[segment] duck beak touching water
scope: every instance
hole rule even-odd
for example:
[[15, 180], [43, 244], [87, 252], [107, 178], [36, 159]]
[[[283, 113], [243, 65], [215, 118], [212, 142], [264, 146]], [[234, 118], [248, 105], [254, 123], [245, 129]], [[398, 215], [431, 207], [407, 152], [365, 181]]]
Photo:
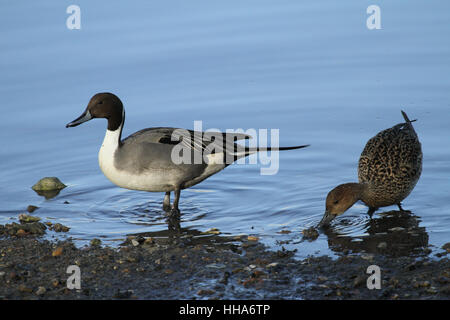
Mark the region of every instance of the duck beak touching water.
[[331, 221], [336, 217], [336, 216], [327, 211], [326, 210], [321, 220], [317, 226], [317, 228], [325, 228], [329, 226]]
[[364, 190], [364, 186], [357, 183], [347, 183], [338, 186], [329, 192], [326, 199], [326, 209], [322, 219], [319, 223], [317, 227], [322, 228], [327, 227], [333, 219], [342, 214], [350, 208], [356, 202], [361, 198], [361, 195]]
[[344, 213], [357, 201], [361, 201], [369, 207], [368, 213], [370, 217], [379, 208], [396, 204], [402, 212], [401, 203], [412, 191], [420, 177], [422, 169], [422, 155], [421, 145], [411, 122], [404, 111], [401, 111], [405, 122], [396, 125], [380, 132], [368, 141], [360, 157], [358, 165], [358, 183], [350, 183], [342, 184], [331, 190], [327, 196], [325, 214], [317, 227], [327, 227], [335, 217]]

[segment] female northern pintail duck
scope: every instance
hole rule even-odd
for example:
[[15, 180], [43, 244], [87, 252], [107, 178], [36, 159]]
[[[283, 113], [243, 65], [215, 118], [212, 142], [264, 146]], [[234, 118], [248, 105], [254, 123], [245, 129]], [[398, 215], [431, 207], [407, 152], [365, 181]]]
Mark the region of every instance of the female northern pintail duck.
[[422, 154], [421, 145], [412, 124], [408, 117], [405, 112], [401, 111], [406, 122], [398, 124], [391, 128], [382, 131], [368, 141], [359, 159], [358, 172], [359, 183], [350, 183], [342, 184], [330, 191], [326, 199], [326, 211], [318, 227], [325, 227], [337, 216], [342, 214], [359, 200], [365, 203], [369, 208], [368, 214], [371, 216], [379, 207], [397, 205], [402, 212], [401, 201], [409, 195], [418, 181], [422, 170]]
[[[163, 209], [172, 213], [179, 213], [178, 207], [181, 190], [193, 186], [220, 171], [236, 160], [260, 151], [274, 151], [304, 148], [308, 145], [280, 148], [249, 148], [235, 143], [235, 141], [252, 138], [247, 135], [239, 133], [196, 132], [189, 130], [162, 127], [143, 129], [121, 141], [121, 136], [125, 118], [125, 112], [121, 100], [115, 95], [111, 93], [98, 93], [91, 98], [86, 109], [80, 117], [65, 126], [73, 127], [95, 118], [106, 118], [108, 122], [107, 130], [99, 154], [99, 164], [102, 171], [109, 180], [120, 187], [129, 189], [156, 192], [166, 192], [163, 203]], [[170, 191], [174, 192], [175, 197], [172, 208], [170, 204]], [[182, 155], [183, 161], [178, 158], [174, 162], [173, 155]]]

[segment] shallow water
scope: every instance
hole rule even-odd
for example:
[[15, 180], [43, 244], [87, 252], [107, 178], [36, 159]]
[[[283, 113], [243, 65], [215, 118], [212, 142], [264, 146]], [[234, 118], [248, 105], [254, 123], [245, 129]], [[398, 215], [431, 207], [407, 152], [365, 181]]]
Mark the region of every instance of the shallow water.
[[[234, 165], [181, 194], [182, 229], [203, 231], [216, 227], [226, 235], [251, 234], [275, 249], [296, 249], [299, 257], [315, 254], [328, 254], [344, 249], [372, 252], [374, 235], [393, 242], [389, 229], [403, 226], [418, 234], [418, 246], [429, 244], [439, 247], [450, 240], [450, 213], [448, 207], [450, 165], [449, 161], [450, 129], [448, 121], [450, 78], [450, 4], [434, 1], [380, 1], [382, 30], [368, 30], [366, 24], [368, 1], [347, 1], [342, 4], [331, 1], [255, 1], [137, 2], [133, 4], [80, 1], [82, 30], [67, 30], [65, 22], [70, 2], [44, 1], [37, 3], [18, 1], [0, 3], [0, 85], [2, 116], [1, 136], [0, 223], [12, 222], [30, 204], [40, 206], [35, 215], [72, 227], [68, 235], [83, 244], [95, 237], [102, 237], [107, 243], [116, 244], [128, 234], [145, 233], [164, 236], [167, 226], [161, 206], [163, 194], [125, 190], [114, 186], [105, 178], [98, 167], [97, 154], [104, 135], [105, 122], [97, 120], [69, 130], [64, 126], [83, 111], [90, 97], [97, 92], [110, 91], [120, 96], [128, 112], [123, 137], [145, 127], [167, 126], [193, 129], [193, 120], [202, 120], [204, 129], [280, 129], [280, 145], [312, 144], [309, 148], [280, 153], [279, 172], [275, 175], [260, 175], [261, 165]], [[404, 208], [414, 212], [411, 218], [374, 216], [377, 220], [370, 222], [363, 204], [356, 205], [337, 221], [332, 231], [321, 235], [316, 241], [302, 241], [301, 230], [316, 224], [321, 218], [327, 192], [337, 184], [356, 180], [358, 158], [367, 140], [379, 131], [402, 121], [400, 108], [419, 120], [414, 124], [423, 145], [424, 163], [422, 177], [413, 192], [404, 202]], [[30, 187], [43, 176], [56, 176], [69, 186], [57, 196], [48, 200], [36, 194]], [[396, 210], [391, 206], [378, 212]]]

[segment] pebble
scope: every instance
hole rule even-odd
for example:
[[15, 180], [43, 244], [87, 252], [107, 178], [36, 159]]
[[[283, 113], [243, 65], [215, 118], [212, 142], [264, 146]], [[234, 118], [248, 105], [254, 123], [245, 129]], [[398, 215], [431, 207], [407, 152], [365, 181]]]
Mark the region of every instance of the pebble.
[[20, 214], [19, 217], [19, 221], [22, 223], [26, 223], [37, 222], [41, 220], [41, 218], [39, 217], [29, 215], [25, 214]]
[[46, 293], [46, 289], [47, 288], [40, 286], [35, 293], [40, 296], [45, 294]]
[[314, 240], [318, 238], [319, 237], [319, 233], [313, 226], [302, 231], [303, 237], [303, 238], [311, 240]]
[[27, 293], [31, 293], [33, 290], [31, 288], [24, 286], [26, 285], [21, 284], [20, 286], [19, 284], [18, 290], [21, 292]]
[[450, 242], [445, 244], [442, 246], [442, 249], [445, 250], [450, 253]]
[[385, 242], [380, 242], [377, 246], [377, 248], [382, 249], [388, 248], [387, 247], [387, 243]]
[[275, 262], [271, 263], [270, 263], [266, 265], [266, 268], [271, 268], [275, 267], [279, 265], [279, 263]]
[[204, 232], [201, 232], [201, 234], [209, 234], [218, 235], [222, 233], [218, 230], [220, 229], [214, 228], [212, 228]]
[[100, 246], [102, 242], [100, 239], [96, 238], [95, 238], [91, 240], [90, 243], [91, 246]]
[[206, 289], [201, 289], [197, 291], [197, 295], [203, 296], [207, 295], [211, 295], [215, 293], [215, 291], [214, 290]]
[[33, 190], [38, 191], [45, 191], [60, 190], [66, 187], [57, 177], [45, 177], [40, 180], [34, 185], [32, 187]]
[[59, 223], [56, 223], [55, 225], [54, 223], [52, 227], [50, 227], [50, 230], [52, 230], [56, 232], [67, 232], [71, 229], [70, 228]]
[[33, 205], [29, 205], [27, 208], [27, 212], [32, 213], [40, 207], [38, 207]]
[[368, 261], [372, 261], [374, 259], [374, 255], [372, 254], [361, 254], [361, 258]]
[[16, 234], [18, 236], [23, 236], [28, 234], [27, 232], [22, 229], [19, 229]]
[[249, 241], [258, 241], [259, 239], [259, 237], [253, 236], [248, 236], [247, 239]]
[[62, 252], [63, 254], [63, 249], [62, 247], [58, 247], [52, 252], [52, 256], [57, 257], [57, 256], [61, 256]]

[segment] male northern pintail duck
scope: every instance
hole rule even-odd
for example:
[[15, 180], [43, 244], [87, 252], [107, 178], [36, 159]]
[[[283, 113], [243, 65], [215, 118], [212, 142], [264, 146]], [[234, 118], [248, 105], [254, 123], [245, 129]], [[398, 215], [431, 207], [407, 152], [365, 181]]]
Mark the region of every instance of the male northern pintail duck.
[[[163, 204], [163, 209], [172, 213], [179, 213], [178, 207], [181, 190], [195, 185], [223, 169], [234, 161], [260, 151], [274, 151], [304, 148], [308, 145], [274, 148], [249, 148], [235, 143], [235, 141], [252, 138], [248, 135], [239, 133], [197, 132], [182, 129], [162, 127], [143, 129], [122, 140], [121, 136], [125, 118], [125, 112], [121, 100], [115, 95], [111, 93], [98, 93], [91, 98], [87, 107], [80, 117], [66, 125], [66, 127], [74, 127], [95, 118], [104, 118], [108, 119], [107, 130], [99, 154], [99, 164], [102, 171], [109, 180], [120, 187], [129, 189], [156, 192], [165, 192]], [[186, 159], [192, 161], [173, 161], [173, 156], [176, 147], [190, 151]], [[175, 197], [172, 207], [170, 203], [170, 194], [173, 190]]]
[[359, 159], [358, 172], [359, 183], [351, 183], [341, 184], [329, 192], [326, 199], [326, 211], [318, 227], [325, 227], [337, 216], [342, 214], [360, 199], [369, 207], [368, 213], [370, 216], [380, 207], [395, 205], [402, 211], [401, 203], [412, 191], [419, 179], [422, 169], [422, 154], [421, 145], [412, 124], [408, 117], [405, 112], [401, 111], [406, 122], [398, 124], [391, 128], [382, 131], [368, 141]]

